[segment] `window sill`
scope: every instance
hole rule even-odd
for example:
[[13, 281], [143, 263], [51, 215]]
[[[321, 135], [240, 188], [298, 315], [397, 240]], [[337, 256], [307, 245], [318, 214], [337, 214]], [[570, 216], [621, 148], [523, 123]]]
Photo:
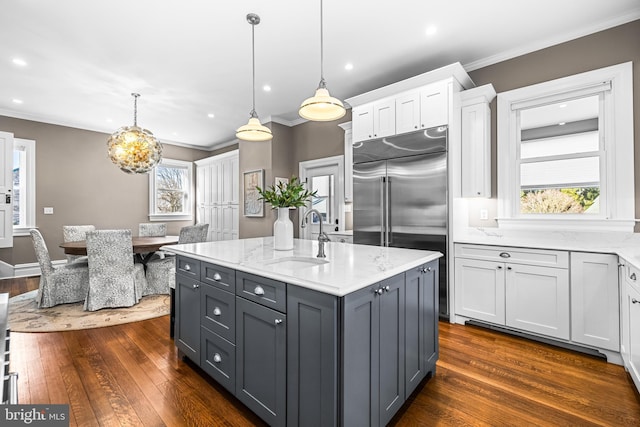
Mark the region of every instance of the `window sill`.
[[154, 221], [193, 221], [193, 215], [189, 214], [149, 214], [149, 220], [153, 222]]
[[499, 228], [515, 230], [550, 230], [555, 231], [559, 230], [570, 231], [595, 231], [622, 232], [633, 233], [636, 220], [632, 219], [596, 219], [574, 218], [570, 219], [556, 218], [535, 219], [529, 218], [496, 218]]
[[13, 236], [16, 237], [23, 237], [30, 236], [30, 230], [36, 228], [38, 228], [34, 226], [30, 226], [32, 227], [14, 227], [13, 230]]

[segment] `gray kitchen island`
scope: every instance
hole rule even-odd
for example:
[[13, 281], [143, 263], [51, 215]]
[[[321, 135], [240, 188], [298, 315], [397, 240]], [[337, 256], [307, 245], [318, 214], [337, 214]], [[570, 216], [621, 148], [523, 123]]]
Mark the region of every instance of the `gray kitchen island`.
[[443, 255], [437, 252], [328, 242], [325, 246], [326, 258], [317, 258], [318, 241], [295, 239], [293, 251], [273, 250], [273, 237], [165, 246], [161, 249], [176, 254], [175, 342], [180, 354], [190, 359], [234, 395], [268, 424], [276, 426], [381, 426], [387, 424], [424, 378], [433, 376], [438, 355], [438, 258]]

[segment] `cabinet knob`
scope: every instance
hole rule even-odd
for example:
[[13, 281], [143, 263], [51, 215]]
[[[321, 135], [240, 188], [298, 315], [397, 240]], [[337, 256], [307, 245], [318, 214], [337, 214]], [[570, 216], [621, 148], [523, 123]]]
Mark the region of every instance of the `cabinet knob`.
[[631, 280], [636, 281], [636, 275], [635, 273], [631, 273], [630, 278]]
[[219, 316], [221, 315], [221, 311], [219, 307], [215, 307], [213, 311], [214, 316]]
[[482, 193], [478, 191], [477, 194], [478, 195], [480, 195]]
[[416, 125], [415, 124], [414, 129], [417, 129], [419, 127]]
[[199, 288], [199, 286], [196, 282], [196, 284], [193, 284], [193, 289], [195, 289]]
[[219, 273], [215, 273], [213, 276], [213, 279], [216, 281], [220, 281], [221, 279], [221, 275]]
[[504, 267], [501, 266], [497, 266], [497, 269], [501, 269]]
[[373, 292], [377, 295], [382, 295], [383, 291], [384, 292], [382, 288], [379, 288], [377, 289]]
[[505, 258], [509, 258], [512, 256], [509, 253], [505, 252], [501, 252], [499, 255], [500, 257]]
[[373, 136], [369, 135], [367, 136], [370, 138]]
[[282, 323], [284, 321], [281, 319], [275, 319], [275, 324], [278, 325]]
[[640, 301], [634, 298], [632, 298], [632, 303], [635, 304], [640, 303]]
[[213, 361], [216, 363], [220, 363], [222, 360], [222, 358], [220, 354], [219, 353], [215, 353], [213, 357]]
[[254, 292], [255, 295], [264, 295], [264, 289], [260, 286], [259, 285], [255, 287]]
[[508, 266], [510, 267], [507, 267], [507, 270], [512, 270], [512, 267]]
[[390, 290], [390, 286], [388, 285], [384, 287], [384, 291], [389, 292]]
[[189, 271], [191, 270], [191, 268], [189, 264], [185, 264], [184, 269], [184, 270]]

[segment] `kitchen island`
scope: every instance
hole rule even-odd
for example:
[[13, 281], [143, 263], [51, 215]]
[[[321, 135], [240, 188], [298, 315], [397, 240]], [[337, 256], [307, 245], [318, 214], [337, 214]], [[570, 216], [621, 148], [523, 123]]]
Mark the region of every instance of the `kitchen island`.
[[292, 251], [274, 251], [272, 237], [166, 246], [162, 249], [176, 254], [176, 305], [175, 342], [181, 355], [188, 357], [270, 425], [285, 426], [386, 425], [424, 378], [433, 376], [438, 355], [438, 258], [443, 255], [437, 252], [336, 243], [325, 243], [326, 258], [317, 258], [318, 241], [296, 239]]

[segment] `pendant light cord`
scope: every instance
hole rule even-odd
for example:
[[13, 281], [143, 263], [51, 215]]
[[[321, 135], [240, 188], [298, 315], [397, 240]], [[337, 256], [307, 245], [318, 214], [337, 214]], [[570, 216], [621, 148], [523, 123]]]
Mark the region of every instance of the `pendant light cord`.
[[321, 44], [320, 48], [321, 52], [320, 51], [321, 61], [321, 81], [324, 81], [323, 72], [323, 0], [320, 0], [320, 44]]
[[135, 93], [130, 94], [134, 97], [134, 126], [137, 126], [137, 100], [140, 95], [136, 93]]
[[255, 23], [252, 23], [252, 79], [253, 77], [252, 86], [252, 111], [251, 113], [252, 117], [256, 114], [255, 111]]

